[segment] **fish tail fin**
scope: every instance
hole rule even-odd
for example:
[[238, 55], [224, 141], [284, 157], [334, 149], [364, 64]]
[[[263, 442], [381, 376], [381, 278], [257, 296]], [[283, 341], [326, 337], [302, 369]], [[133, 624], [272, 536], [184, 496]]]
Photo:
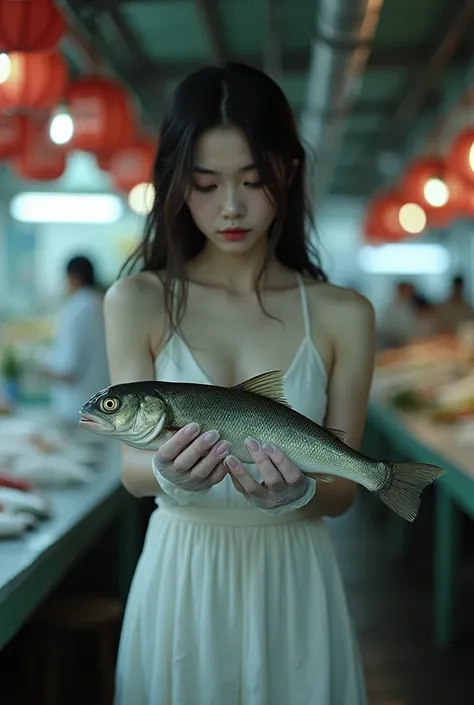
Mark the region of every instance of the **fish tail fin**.
[[387, 464], [391, 474], [391, 482], [374, 494], [390, 508], [407, 521], [414, 522], [420, 506], [422, 492], [433, 482], [444, 473], [443, 469], [437, 466], [423, 463], [405, 462], [395, 462]]

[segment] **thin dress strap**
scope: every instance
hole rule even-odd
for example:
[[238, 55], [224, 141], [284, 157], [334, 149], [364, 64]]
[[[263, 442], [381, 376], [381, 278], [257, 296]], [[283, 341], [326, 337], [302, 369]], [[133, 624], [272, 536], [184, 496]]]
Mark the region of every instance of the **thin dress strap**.
[[299, 273], [297, 273], [297, 279], [300, 290], [302, 310], [305, 330], [305, 337], [311, 340], [311, 329], [308, 304], [306, 287], [305, 286], [303, 279]]

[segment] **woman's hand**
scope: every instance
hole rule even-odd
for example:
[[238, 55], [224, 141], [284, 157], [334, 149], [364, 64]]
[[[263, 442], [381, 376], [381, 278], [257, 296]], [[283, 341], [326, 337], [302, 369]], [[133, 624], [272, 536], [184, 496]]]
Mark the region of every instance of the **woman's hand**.
[[265, 443], [261, 444], [253, 439], [248, 439], [247, 448], [259, 471], [263, 481], [260, 485], [244, 467], [236, 457], [229, 455], [225, 458], [224, 463], [229, 469], [234, 486], [250, 502], [260, 509], [268, 513], [276, 514], [294, 510], [306, 505], [314, 496], [316, 489], [316, 481], [312, 478], [306, 476], [279, 448]]
[[153, 472], [159, 484], [165, 492], [181, 502], [184, 492], [191, 493], [206, 491], [212, 486], [221, 482], [228, 472], [227, 468], [223, 465], [223, 461], [230, 451], [230, 444], [225, 441], [220, 441], [218, 432], [212, 430], [200, 435], [198, 424], [192, 423], [179, 430], [173, 437], [165, 441], [153, 457]]

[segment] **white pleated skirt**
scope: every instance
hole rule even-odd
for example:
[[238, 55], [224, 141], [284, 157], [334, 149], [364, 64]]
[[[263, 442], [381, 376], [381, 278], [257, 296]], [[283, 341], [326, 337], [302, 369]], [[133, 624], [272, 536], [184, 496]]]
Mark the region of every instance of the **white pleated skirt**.
[[270, 518], [257, 510], [169, 507], [157, 508], [151, 517], [143, 550], [134, 577], [125, 612], [117, 665], [115, 705], [367, 705], [363, 676], [341, 579], [328, 529], [322, 521], [305, 520], [296, 512]]

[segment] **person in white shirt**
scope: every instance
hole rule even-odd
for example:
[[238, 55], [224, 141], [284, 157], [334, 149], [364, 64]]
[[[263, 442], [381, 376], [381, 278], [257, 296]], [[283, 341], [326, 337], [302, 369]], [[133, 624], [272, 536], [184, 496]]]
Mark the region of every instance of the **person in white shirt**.
[[49, 358], [49, 362], [44, 372], [51, 381], [51, 408], [55, 416], [67, 423], [74, 423], [78, 421], [80, 408], [85, 401], [98, 391], [109, 385], [109, 373], [105, 342], [105, 334], [103, 312], [103, 293], [96, 283], [93, 264], [86, 256], [76, 256], [69, 261], [66, 268], [68, 295], [58, 314], [55, 335]]

